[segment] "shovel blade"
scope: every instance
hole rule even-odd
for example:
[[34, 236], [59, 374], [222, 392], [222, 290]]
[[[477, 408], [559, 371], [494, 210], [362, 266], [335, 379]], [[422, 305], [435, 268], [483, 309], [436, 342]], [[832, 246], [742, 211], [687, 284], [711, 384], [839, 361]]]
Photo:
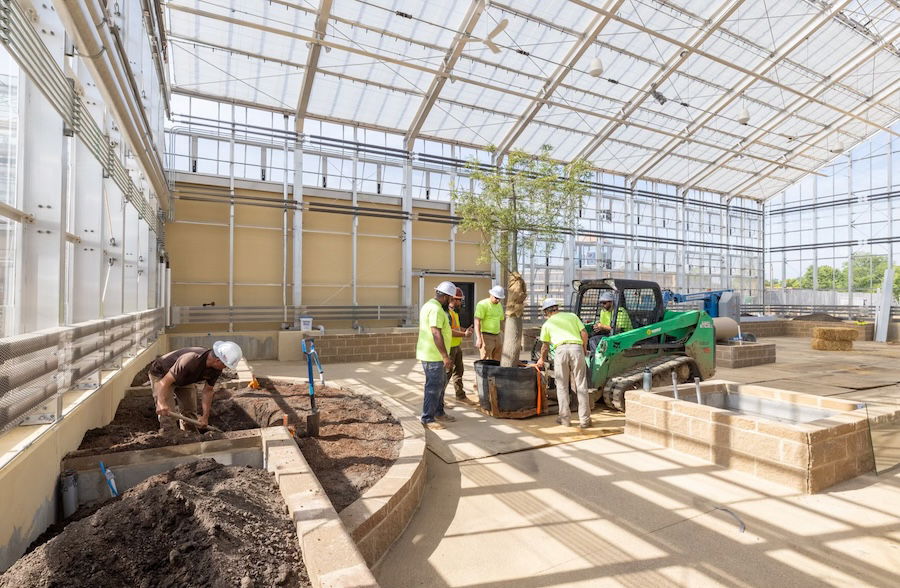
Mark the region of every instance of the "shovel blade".
[[320, 416], [318, 412], [310, 413], [306, 418], [306, 426], [307, 436], [312, 437], [316, 437], [319, 435], [320, 421]]

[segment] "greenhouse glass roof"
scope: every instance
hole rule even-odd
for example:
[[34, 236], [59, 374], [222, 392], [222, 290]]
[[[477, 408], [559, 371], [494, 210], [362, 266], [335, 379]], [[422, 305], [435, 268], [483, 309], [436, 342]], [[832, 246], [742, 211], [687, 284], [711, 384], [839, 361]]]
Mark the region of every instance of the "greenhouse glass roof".
[[428, 138], [474, 146], [495, 145], [501, 154], [514, 147], [534, 152], [547, 143], [558, 160], [586, 158], [602, 171], [761, 200], [773, 195], [877, 131], [898, 134], [888, 128], [900, 117], [900, 4], [895, 0], [594, 0], [170, 0], [166, 3], [169, 66], [173, 91], [296, 113], [299, 120], [329, 118], [402, 134], [410, 150], [416, 138]]

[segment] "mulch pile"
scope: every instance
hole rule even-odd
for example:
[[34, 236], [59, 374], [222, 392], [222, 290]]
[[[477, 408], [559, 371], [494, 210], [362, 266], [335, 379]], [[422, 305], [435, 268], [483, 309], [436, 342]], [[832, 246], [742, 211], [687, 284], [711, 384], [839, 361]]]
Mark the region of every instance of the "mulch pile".
[[188, 586], [310, 586], [299, 549], [296, 534], [272, 474], [259, 469], [221, 465], [210, 459], [202, 459], [149, 478], [84, 518], [69, 524], [63, 532], [26, 555], [0, 577], [0, 587], [44, 586], [143, 587]]

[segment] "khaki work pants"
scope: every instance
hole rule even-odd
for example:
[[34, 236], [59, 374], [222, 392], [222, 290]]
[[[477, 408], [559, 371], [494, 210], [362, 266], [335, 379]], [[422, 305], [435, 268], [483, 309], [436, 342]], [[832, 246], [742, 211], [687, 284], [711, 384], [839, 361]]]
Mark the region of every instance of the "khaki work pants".
[[461, 346], [451, 347], [449, 354], [452, 363], [451, 367], [447, 372], [447, 379], [448, 383], [453, 385], [456, 399], [463, 400], [467, 398], [463, 386], [463, 377], [464, 371], [463, 356]]
[[571, 381], [578, 401], [579, 420], [581, 425], [586, 425], [590, 422], [591, 410], [589, 399], [586, 364], [583, 347], [579, 344], [563, 344], [556, 347], [554, 361], [554, 374], [560, 418], [564, 421], [570, 421], [569, 385]]
[[[195, 384], [187, 386], [176, 387], [170, 392], [167, 400], [168, 405], [182, 414], [187, 417], [196, 419], [198, 415], [197, 410], [197, 395], [202, 384]], [[160, 427], [163, 431], [173, 431], [177, 428], [179, 424], [174, 417], [168, 416], [158, 416]], [[159, 379], [150, 374], [154, 403], [156, 399]], [[184, 430], [185, 423], [181, 423], [181, 428]]]
[[481, 332], [481, 338], [483, 339], [484, 345], [480, 350], [480, 359], [484, 360], [487, 359], [499, 361], [501, 359], [502, 349], [502, 340], [499, 334], [493, 334]]

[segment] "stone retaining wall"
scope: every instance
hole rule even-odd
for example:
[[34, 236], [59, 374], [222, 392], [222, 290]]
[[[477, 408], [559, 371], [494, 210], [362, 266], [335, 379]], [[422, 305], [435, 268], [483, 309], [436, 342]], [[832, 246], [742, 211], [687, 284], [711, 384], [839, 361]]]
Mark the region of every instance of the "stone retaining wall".
[[282, 427], [261, 428], [263, 457], [266, 469], [274, 474], [284, 501], [295, 524], [303, 559], [311, 582], [314, 587], [374, 587], [378, 585], [365, 560], [336, 512], [318, 480], [286, 428]]
[[772, 343], [744, 343], [740, 345], [716, 344], [716, 366], [723, 368], [740, 368], [776, 362], [776, 345]]
[[830, 322], [783, 320], [774, 320], [770, 321], [762, 321], [740, 322], [741, 332], [752, 334], [759, 338], [782, 336], [795, 337], [812, 337], [812, 332], [815, 327], [838, 327], [855, 329], [859, 334], [858, 340], [870, 341], [874, 339], [874, 323], [858, 324], [850, 321]]
[[[319, 358], [323, 365], [337, 363], [379, 361], [414, 358], [419, 331], [415, 329], [397, 329], [391, 332], [381, 333], [320, 334], [295, 331], [283, 331], [279, 333], [278, 361], [298, 361], [304, 359], [300, 345], [301, 338], [308, 336], [314, 339]], [[463, 339], [462, 348], [465, 355], [474, 354], [472, 338]]]
[[426, 480], [425, 441], [424, 430], [416, 415], [392, 399], [382, 395], [372, 394], [400, 423], [405, 433], [398, 458], [385, 475], [361, 497], [342, 511], [340, 517], [356, 543], [367, 563], [371, 566], [378, 562], [406, 527], [418, 508], [423, 495]]

